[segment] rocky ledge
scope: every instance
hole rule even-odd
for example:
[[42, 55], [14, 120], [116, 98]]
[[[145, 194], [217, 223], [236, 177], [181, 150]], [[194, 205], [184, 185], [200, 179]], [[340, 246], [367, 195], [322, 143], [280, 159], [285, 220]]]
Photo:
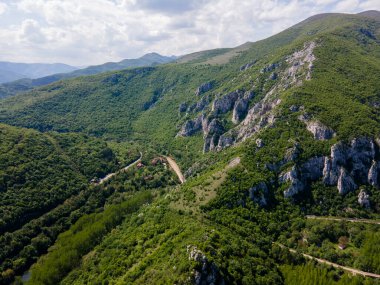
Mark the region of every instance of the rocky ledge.
[[195, 246], [189, 245], [187, 247], [187, 251], [190, 261], [195, 261], [198, 266], [193, 270], [192, 283], [198, 285], [224, 285], [225, 283], [219, 272], [219, 270], [215, 263], [209, 261], [204, 253]]
[[[306, 191], [310, 183], [322, 179], [323, 183], [328, 186], [336, 186], [340, 194], [343, 195], [349, 192], [357, 190], [360, 185], [371, 185], [379, 188], [380, 166], [379, 140], [375, 140], [364, 137], [354, 139], [349, 143], [345, 143], [341, 142], [334, 144], [331, 148], [329, 156], [314, 157], [300, 165], [295, 165], [288, 171], [279, 175], [279, 183], [289, 182], [291, 187], [284, 191], [284, 197], [292, 197], [298, 193]], [[365, 201], [366, 196], [362, 193], [360, 201]]]

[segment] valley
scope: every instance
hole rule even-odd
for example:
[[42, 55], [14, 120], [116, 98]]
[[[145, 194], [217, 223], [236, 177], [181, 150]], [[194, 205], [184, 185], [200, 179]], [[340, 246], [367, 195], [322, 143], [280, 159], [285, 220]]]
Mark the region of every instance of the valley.
[[198, 284], [283, 284], [372, 285], [380, 282], [380, 11], [368, 11], [357, 14], [320, 14], [307, 19], [269, 38], [232, 48], [203, 51], [176, 58], [162, 58], [152, 53], [153, 60], [138, 66], [115, 66], [79, 76], [63, 76], [45, 84], [29, 86], [0, 100], [0, 284]]

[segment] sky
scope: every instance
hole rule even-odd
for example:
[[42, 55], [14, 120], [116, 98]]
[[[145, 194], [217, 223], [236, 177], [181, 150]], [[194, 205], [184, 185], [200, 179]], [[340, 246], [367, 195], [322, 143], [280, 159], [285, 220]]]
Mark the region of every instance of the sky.
[[126, 58], [135, 58], [150, 52], [157, 52], [164, 55], [181, 55], [201, 50], [225, 47], [234, 47], [249, 41], [253, 42], [273, 35], [312, 15], [327, 12], [355, 13], [367, 10], [380, 10], [380, 0], [0, 0], [0, 61], [25, 62], [42, 62], [47, 63], [60, 62], [78, 66], [98, 64], [110, 61], [119, 61]]

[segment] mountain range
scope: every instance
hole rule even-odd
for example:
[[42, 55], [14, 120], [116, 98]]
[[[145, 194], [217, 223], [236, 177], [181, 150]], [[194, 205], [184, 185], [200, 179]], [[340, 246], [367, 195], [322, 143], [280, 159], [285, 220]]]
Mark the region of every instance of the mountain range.
[[[72, 68], [60, 69], [56, 68], [47, 73], [39, 73], [37, 68], [32, 66], [19, 64], [17, 66], [20, 72], [23, 72], [28, 75], [17, 74], [17, 76], [12, 75], [12, 70], [4, 68], [4, 73], [2, 77], [0, 77], [0, 83], [5, 83], [0, 86], [0, 98], [10, 96], [20, 92], [24, 92], [38, 86], [46, 85], [63, 79], [73, 78], [81, 76], [91, 75], [109, 71], [120, 70], [127, 68], [146, 66], [154, 66], [160, 64], [169, 63], [177, 58], [174, 56], [168, 57], [160, 55], [156, 53], [150, 53], [136, 59], [126, 59], [119, 62], [110, 62], [99, 65], [90, 66], [82, 69]], [[28, 74], [28, 68], [36, 72], [32, 75]], [[1, 62], [0, 64], [0, 71], [1, 69]]]
[[27, 91], [0, 100], [0, 283], [23, 282], [27, 284], [330, 284], [377, 284], [380, 277], [380, 80], [380, 11], [368, 11], [357, 14], [318, 14], [264, 40], [246, 43], [237, 47], [203, 51], [176, 58], [165, 58], [153, 53], [138, 67], [127, 66], [130, 62], [91, 67], [47, 80]]
[[49, 64], [37, 63], [20, 63], [6, 62], [2, 61], [4, 62], [0, 62], [0, 83], [3, 83], [13, 81], [24, 78], [28, 78], [33, 79], [43, 77], [57, 73], [62, 73], [71, 72], [78, 69], [78, 68], [64, 64], [60, 63]]

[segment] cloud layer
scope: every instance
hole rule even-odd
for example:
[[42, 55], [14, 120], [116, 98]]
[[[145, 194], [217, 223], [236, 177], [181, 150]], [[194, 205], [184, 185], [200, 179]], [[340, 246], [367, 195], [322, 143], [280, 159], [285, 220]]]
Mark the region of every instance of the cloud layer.
[[26, 62], [63, 62], [76, 65], [96, 64], [141, 56], [145, 53], [153, 51], [168, 55], [178, 55], [205, 49], [234, 46], [250, 41], [255, 41], [272, 35], [316, 13], [329, 12], [341, 12], [354, 13], [371, 9], [380, 10], [380, 2], [376, 0], [231, 0], [63, 0], [0, 0], [0, 60]]

